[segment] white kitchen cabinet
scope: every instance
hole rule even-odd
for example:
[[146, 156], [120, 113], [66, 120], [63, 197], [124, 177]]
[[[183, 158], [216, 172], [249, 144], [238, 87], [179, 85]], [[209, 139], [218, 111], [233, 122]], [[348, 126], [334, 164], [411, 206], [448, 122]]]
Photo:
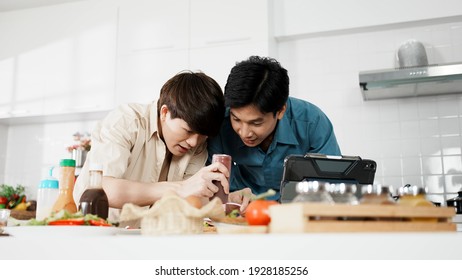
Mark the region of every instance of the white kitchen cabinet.
[[29, 92], [30, 90], [37, 91], [43, 90], [43, 86], [39, 90], [39, 86], [31, 82], [30, 85], [30, 89], [18, 86], [17, 80], [22, 78], [14, 74], [17, 72], [15, 70], [18, 66], [19, 63], [17, 58], [13, 57], [9, 57], [0, 61], [0, 114], [0, 119], [10, 118], [12, 116], [24, 114], [31, 110], [36, 110], [37, 114], [41, 109], [41, 100], [40, 95]]
[[271, 44], [267, 41], [261, 41], [259, 42], [250, 42], [227, 45], [219, 46], [198, 48], [190, 50], [190, 68], [193, 70], [200, 70], [215, 79], [220, 85], [223, 90], [225, 86], [227, 79], [231, 69], [236, 63], [246, 59], [250, 56], [254, 55], [267, 56], [271, 51]]
[[232, 67], [238, 62], [246, 59], [252, 55], [268, 56], [273, 54], [275, 45], [271, 35], [270, 14], [271, 1], [265, 0], [248, 1], [244, 0], [232, 1], [196, 0], [191, 1], [191, 18], [190, 69], [199, 69], [214, 78], [220, 85], [224, 89], [228, 75]]
[[0, 71], [3, 79], [0, 83], [2, 94], [0, 118], [30, 117], [74, 112], [106, 110], [113, 107], [114, 101], [116, 47], [117, 5], [111, 1], [82, 1], [2, 13], [0, 24]]
[[251, 1], [243, 0], [228, 1], [204, 0], [193, 0], [191, 3], [191, 42], [190, 47], [193, 49], [204, 47], [210, 47], [231, 44], [239, 44], [267, 40], [269, 35], [268, 31], [269, 19], [269, 0], [255, 0]]
[[159, 95], [160, 90], [164, 83], [180, 71], [189, 69], [188, 58], [188, 50], [178, 50], [176, 51], [159, 51], [141, 52], [136, 54], [118, 57], [118, 66], [116, 94], [116, 104], [131, 103], [131, 102], [140, 103], [149, 103], [156, 99]]
[[167, 1], [155, 0], [121, 0], [120, 5], [118, 35], [118, 55], [124, 55], [147, 51], [161, 51], [184, 50], [189, 47], [189, 0], [171, 0]]
[[306, 36], [310, 37], [328, 34], [334, 32], [337, 34], [342, 31], [349, 32], [353, 30], [363, 29], [370, 32], [371, 30], [381, 26], [395, 27], [399, 24], [408, 25], [423, 24], [427, 21], [435, 22], [435, 20], [439, 20], [446, 21], [451, 18], [458, 17], [462, 14], [462, 2], [458, 0], [432, 1], [410, 0], [405, 1], [399, 0], [371, 0], [367, 1], [359, 0], [352, 0], [348, 1], [338, 0], [323, 1], [321, 0], [292, 0], [288, 1], [282, 0], [272, 0], [274, 3], [274, 34], [276, 38], [283, 39], [299, 38], [301, 36]]
[[160, 89], [167, 80], [182, 70], [189, 69], [189, 0], [160, 1], [156, 0], [121, 0], [120, 5], [118, 28], [117, 76], [116, 89], [116, 104], [120, 104], [133, 102], [138, 103], [150, 103], [159, 96]]
[[0, 122], [19, 117], [27, 117], [23, 121], [36, 117], [68, 115], [73, 113], [77, 116], [84, 112], [100, 112], [112, 109], [115, 105], [128, 102], [149, 102], [157, 97], [161, 87], [170, 77], [185, 69], [202, 70], [216, 79], [223, 87], [230, 69], [237, 62], [254, 54], [269, 55], [270, 35], [269, 20], [270, 0], [247, 1], [175, 0], [169, 1], [149, 0], [81, 1], [2, 13], [0, 20], [0, 91]]

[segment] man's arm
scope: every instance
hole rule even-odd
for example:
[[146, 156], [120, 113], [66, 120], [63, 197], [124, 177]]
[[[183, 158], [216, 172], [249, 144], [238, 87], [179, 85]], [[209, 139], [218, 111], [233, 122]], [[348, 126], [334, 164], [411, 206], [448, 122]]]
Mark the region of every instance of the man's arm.
[[103, 177], [103, 187], [108, 197], [110, 207], [117, 208], [121, 208], [126, 203], [132, 203], [141, 206], [145, 206], [152, 205], [155, 201], [159, 200], [166, 191], [171, 190], [175, 191], [181, 197], [195, 196], [204, 197], [212, 197], [214, 193], [218, 191], [218, 187], [212, 181], [220, 181], [224, 188], [228, 191], [229, 187], [228, 179], [229, 173], [226, 167], [221, 163], [215, 163], [202, 168], [195, 174], [189, 178], [183, 181], [171, 182], [163, 181], [165, 182], [146, 183], [106, 176]]

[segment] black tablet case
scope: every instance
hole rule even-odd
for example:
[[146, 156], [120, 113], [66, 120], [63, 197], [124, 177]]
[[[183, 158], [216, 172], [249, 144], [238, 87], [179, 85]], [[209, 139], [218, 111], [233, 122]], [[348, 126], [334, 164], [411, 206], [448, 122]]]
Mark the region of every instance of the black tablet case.
[[280, 203], [290, 202], [297, 194], [295, 188], [296, 183], [304, 180], [311, 181], [322, 181], [332, 183], [350, 183], [360, 185], [373, 184], [377, 165], [375, 161], [368, 159], [362, 159], [358, 156], [333, 156], [318, 154], [313, 154], [309, 153], [304, 155], [290, 155], [285, 158], [283, 176], [280, 188]]

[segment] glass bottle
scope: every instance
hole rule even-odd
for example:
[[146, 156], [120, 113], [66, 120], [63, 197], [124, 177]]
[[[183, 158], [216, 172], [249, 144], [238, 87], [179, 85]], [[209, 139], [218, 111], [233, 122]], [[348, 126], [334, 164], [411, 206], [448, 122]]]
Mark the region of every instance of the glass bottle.
[[296, 191], [298, 194], [293, 200], [292, 202], [314, 202], [330, 204], [335, 204], [331, 196], [327, 190], [329, 183], [317, 181], [301, 181], [296, 184]]
[[355, 205], [359, 204], [359, 202], [355, 194], [357, 188], [355, 184], [337, 183], [339, 184], [330, 184], [329, 187], [329, 192], [332, 198], [335, 203], [344, 204]]
[[[420, 186], [412, 185], [407, 184], [399, 189], [399, 195], [398, 204], [401, 205], [421, 207], [435, 207], [435, 205], [430, 201], [426, 199], [426, 192], [425, 188]], [[409, 220], [413, 221], [428, 222], [437, 222], [437, 218], [410, 218]]]
[[399, 189], [399, 198], [398, 203], [401, 205], [417, 206], [421, 206], [434, 207], [434, 204], [430, 201], [426, 199], [426, 192], [425, 188], [420, 186], [412, 185], [407, 184]]
[[60, 162], [59, 192], [58, 197], [52, 209], [52, 212], [58, 212], [62, 210], [67, 210], [69, 213], [73, 213], [77, 212], [77, 207], [73, 197], [73, 193], [75, 181], [75, 159], [62, 159]]
[[81, 197], [79, 203], [79, 209], [84, 215], [88, 214], [92, 214], [104, 219], [108, 218], [109, 205], [108, 198], [102, 186], [102, 181], [103, 175], [102, 166], [98, 164], [91, 164], [89, 169], [90, 175], [90, 180], [89, 185], [84, 192]]
[[370, 184], [366, 185], [362, 185], [361, 192], [362, 195], [360, 200], [360, 204], [379, 204], [392, 205], [396, 203], [392, 196], [392, 187], [384, 185], [376, 184]]

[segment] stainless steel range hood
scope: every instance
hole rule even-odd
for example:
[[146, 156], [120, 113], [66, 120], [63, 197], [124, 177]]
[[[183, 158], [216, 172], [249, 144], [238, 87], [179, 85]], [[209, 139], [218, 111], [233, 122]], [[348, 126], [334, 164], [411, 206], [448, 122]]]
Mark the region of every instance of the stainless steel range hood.
[[462, 62], [450, 64], [440, 65], [432, 65], [408, 68], [389, 69], [370, 71], [363, 71], [359, 73], [359, 83], [364, 100], [371, 100], [395, 98], [422, 96], [456, 93], [462, 93]]

